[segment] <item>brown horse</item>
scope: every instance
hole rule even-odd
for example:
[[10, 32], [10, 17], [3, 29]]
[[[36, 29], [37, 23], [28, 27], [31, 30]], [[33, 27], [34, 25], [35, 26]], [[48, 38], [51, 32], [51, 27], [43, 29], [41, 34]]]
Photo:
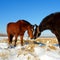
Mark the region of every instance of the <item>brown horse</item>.
[[16, 22], [11, 22], [7, 24], [7, 32], [9, 40], [9, 44], [12, 43], [12, 40], [15, 35], [15, 42], [14, 46], [16, 46], [17, 37], [20, 36], [21, 40], [21, 46], [23, 46], [23, 38], [25, 31], [27, 31], [29, 36], [30, 36], [31, 40], [33, 37], [33, 28], [35, 27], [28, 22], [24, 20], [20, 20]]
[[52, 33], [55, 34], [58, 40], [59, 46], [60, 48], [60, 12], [55, 12], [57, 13], [53, 13], [49, 15], [43, 19], [39, 26], [36, 25], [35, 33], [34, 34], [34, 38], [36, 38], [40, 36], [41, 35], [41, 31], [42, 33], [43, 31], [48, 29], [51, 30]]

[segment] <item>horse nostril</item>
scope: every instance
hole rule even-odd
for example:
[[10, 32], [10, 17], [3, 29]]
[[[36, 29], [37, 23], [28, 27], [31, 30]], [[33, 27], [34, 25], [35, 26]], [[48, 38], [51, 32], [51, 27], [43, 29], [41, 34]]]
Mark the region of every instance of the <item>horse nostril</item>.
[[32, 37], [31, 39], [33, 39]]
[[31, 39], [34, 39], [34, 37], [31, 37]]
[[33, 39], [33, 38], [34, 37], [30, 38]]

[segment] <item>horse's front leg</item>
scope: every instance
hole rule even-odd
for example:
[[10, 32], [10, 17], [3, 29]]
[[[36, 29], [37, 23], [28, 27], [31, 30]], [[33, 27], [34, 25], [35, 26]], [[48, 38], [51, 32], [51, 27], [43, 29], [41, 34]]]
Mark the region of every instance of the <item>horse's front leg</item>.
[[21, 42], [21, 46], [23, 46], [23, 35], [20, 36]]
[[58, 39], [58, 41], [59, 47], [60, 49], [60, 36], [56, 38]]
[[60, 35], [59, 34], [55, 34], [57, 38], [59, 46], [60, 49]]

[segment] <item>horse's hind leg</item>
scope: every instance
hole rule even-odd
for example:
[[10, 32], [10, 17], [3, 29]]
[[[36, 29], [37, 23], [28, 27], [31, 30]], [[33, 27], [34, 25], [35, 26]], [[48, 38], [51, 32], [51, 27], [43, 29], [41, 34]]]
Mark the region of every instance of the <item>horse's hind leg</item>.
[[16, 46], [17, 39], [17, 35], [15, 35], [15, 42], [14, 46]]
[[12, 43], [13, 35], [10, 35], [10, 41], [8, 42]]
[[8, 38], [9, 42], [8, 40], [9, 45], [9, 47], [12, 42], [13, 35], [9, 34], [8, 33]]

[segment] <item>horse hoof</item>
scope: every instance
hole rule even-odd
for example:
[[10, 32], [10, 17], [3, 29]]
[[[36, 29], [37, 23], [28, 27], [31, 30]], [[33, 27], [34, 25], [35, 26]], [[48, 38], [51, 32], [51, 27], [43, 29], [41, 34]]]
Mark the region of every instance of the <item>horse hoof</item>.
[[7, 48], [14, 48], [14, 46], [10, 46]]
[[13, 46], [16, 47], [16, 45]]

